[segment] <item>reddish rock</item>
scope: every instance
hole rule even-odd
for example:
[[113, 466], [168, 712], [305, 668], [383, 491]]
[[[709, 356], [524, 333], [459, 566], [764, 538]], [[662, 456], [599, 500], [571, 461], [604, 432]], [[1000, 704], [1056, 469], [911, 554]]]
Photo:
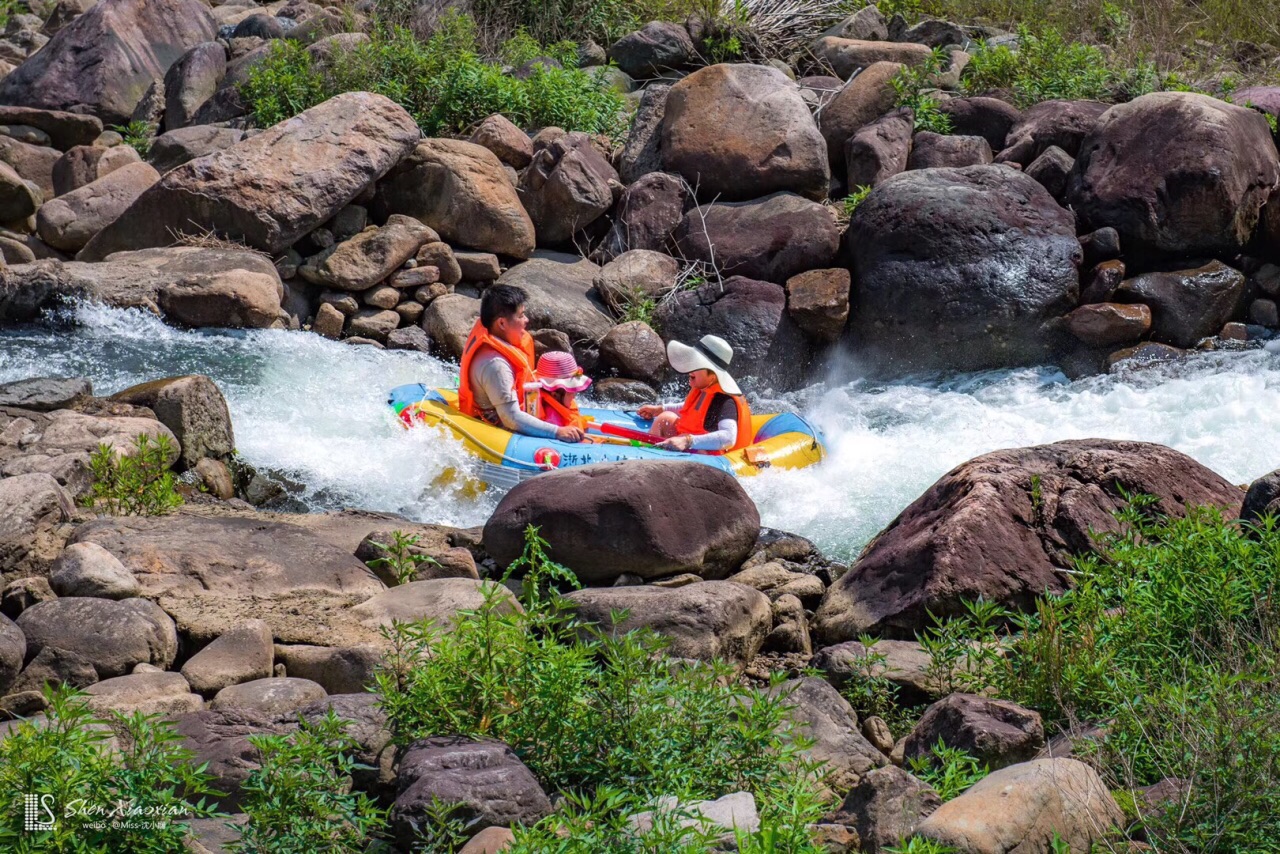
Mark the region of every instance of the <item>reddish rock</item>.
[[1215, 334], [1235, 313], [1245, 292], [1245, 279], [1241, 273], [1215, 260], [1198, 269], [1148, 273], [1125, 280], [1117, 289], [1113, 297], [1118, 302], [1143, 302], [1152, 309], [1151, 337], [1155, 341], [1183, 348], [1193, 347], [1201, 339]]
[[501, 114], [494, 114], [485, 119], [476, 129], [469, 138], [470, 142], [480, 145], [494, 153], [501, 162], [518, 170], [528, 165], [533, 155], [532, 143], [528, 135]]
[[1056, 199], [1060, 199], [1064, 193], [1068, 177], [1074, 165], [1074, 159], [1064, 151], [1056, 146], [1050, 146], [1024, 170], [1026, 174], [1039, 182]]
[[996, 162], [1016, 162], [1025, 168], [1052, 146], [1056, 146], [1074, 158], [1079, 151], [1083, 141], [1094, 129], [1108, 105], [1094, 101], [1071, 101], [1051, 100], [1035, 105], [1024, 112], [1010, 130], [1003, 147], [996, 158]]
[[1094, 550], [1092, 533], [1118, 530], [1113, 513], [1125, 504], [1117, 489], [1157, 496], [1155, 512], [1182, 517], [1188, 504], [1217, 506], [1234, 518], [1243, 500], [1243, 492], [1185, 455], [1159, 445], [1126, 441], [1082, 440], [991, 453], [962, 464], [935, 483], [877, 536], [847, 573], [830, 588], [814, 619], [818, 641], [832, 644], [869, 633], [908, 638], [930, 625], [930, 613], [942, 617], [963, 612], [963, 602], [981, 597], [1017, 610], [1032, 610], [1037, 597], [1067, 590], [1071, 555]]
[[868, 68], [878, 62], [900, 63], [904, 65], [919, 66], [927, 62], [931, 53], [930, 48], [919, 44], [856, 40], [828, 36], [819, 39], [813, 46], [814, 54], [832, 68], [841, 79], [847, 80], [860, 70]]
[[951, 119], [953, 133], [964, 135], [984, 136], [994, 152], [1003, 150], [1010, 131], [1018, 121], [1021, 115], [1017, 108], [1005, 101], [989, 97], [945, 99], [938, 107], [939, 111]]
[[1045, 734], [1040, 715], [1011, 702], [957, 692], [931, 705], [905, 740], [904, 759], [911, 760], [929, 756], [934, 746], [939, 743], [965, 752], [993, 770], [1033, 759], [1045, 744]]
[[845, 167], [845, 147], [860, 129], [893, 110], [898, 96], [890, 83], [904, 66], [896, 62], [879, 62], [870, 66], [842, 87], [823, 108], [820, 114], [820, 128], [825, 140], [832, 168], [837, 174]]
[[848, 270], [842, 268], [807, 271], [788, 279], [785, 286], [788, 312], [802, 331], [816, 339], [830, 343], [839, 339], [848, 317], [851, 277]]
[[904, 108], [894, 111], [862, 127], [848, 139], [844, 152], [844, 161], [846, 165], [846, 187], [851, 194], [860, 186], [874, 187], [891, 177], [906, 170], [911, 151], [914, 123], [914, 117], [911, 109]]
[[1086, 304], [1067, 315], [1067, 325], [1072, 334], [1086, 344], [1100, 346], [1124, 344], [1139, 340], [1150, 330], [1152, 322], [1150, 309], [1144, 304], [1128, 305], [1112, 303]]
[[1126, 268], [1124, 262], [1119, 260], [1110, 260], [1099, 263], [1092, 271], [1085, 282], [1081, 292], [1080, 303], [1085, 304], [1108, 302], [1125, 277]]
[[624, 189], [614, 210], [612, 227], [592, 257], [601, 264], [632, 250], [663, 250], [671, 234], [683, 218], [688, 200], [688, 193], [678, 177], [667, 173], [653, 172], [642, 177]]
[[1081, 147], [1064, 199], [1076, 211], [1082, 229], [1115, 227], [1127, 252], [1213, 256], [1238, 252], [1251, 237], [1265, 203], [1280, 180], [1280, 165], [1267, 123], [1260, 113], [1194, 93], [1160, 91], [1108, 109]]
[[1187, 354], [1184, 350], [1164, 344], [1153, 342], [1145, 342], [1136, 346], [1116, 351], [1108, 356], [1105, 365], [1108, 373], [1114, 373], [1119, 369], [1139, 368], [1170, 361], [1176, 361]]
[[922, 131], [914, 135], [907, 169], [917, 169], [943, 167], [962, 167], [992, 163], [992, 151], [987, 141], [982, 136], [967, 136], [945, 135]]
[[596, 221], [612, 207], [616, 195], [621, 192], [618, 174], [604, 157], [592, 146], [586, 134], [568, 133], [534, 154], [532, 161], [521, 175], [518, 189], [520, 198], [534, 225], [538, 241], [544, 245], [564, 243]]

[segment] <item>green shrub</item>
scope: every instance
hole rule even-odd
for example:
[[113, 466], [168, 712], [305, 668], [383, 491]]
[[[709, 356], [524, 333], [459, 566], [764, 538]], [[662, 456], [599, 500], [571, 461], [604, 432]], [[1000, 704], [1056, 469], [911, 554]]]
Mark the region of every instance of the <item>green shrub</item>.
[[869, 196], [873, 188], [865, 185], [860, 185], [853, 189], [853, 191], [843, 199], [842, 204], [844, 213], [846, 217], [851, 217], [864, 200]]
[[963, 76], [966, 91], [975, 94], [995, 89], [1010, 90], [1017, 104], [1023, 108], [1050, 99], [1109, 99], [1117, 82], [1108, 59], [1098, 47], [1066, 40], [1058, 30], [1048, 28], [1036, 34], [1024, 26], [1018, 30], [1019, 48], [1016, 52], [1005, 46], [992, 47], [980, 46], [975, 50]]
[[908, 764], [911, 773], [932, 787], [943, 801], [948, 801], [963, 793], [989, 773], [989, 768], [962, 750], [948, 746], [939, 740], [931, 749], [929, 754], [911, 759]]
[[81, 501], [87, 506], [98, 507], [113, 515], [164, 515], [184, 502], [175, 487], [176, 481], [168, 465], [173, 453], [173, 445], [166, 435], [161, 434], [154, 440], [143, 433], [135, 438], [135, 451], [131, 454], [119, 455], [109, 446], [102, 444], [89, 460], [93, 479], [91, 490]]
[[909, 107], [914, 112], [915, 131], [928, 131], [941, 134], [949, 134], [953, 128], [950, 116], [939, 111], [940, 101], [935, 93], [934, 77], [950, 65], [950, 55], [945, 49], [935, 48], [926, 62], [918, 66], [904, 66], [890, 81], [896, 95], [895, 104], [899, 107]]
[[[801, 760], [806, 741], [789, 723], [787, 698], [779, 692], [762, 692], [739, 683], [725, 664], [678, 663], [664, 656], [665, 641], [651, 632], [610, 633], [580, 623], [553, 589], [577, 586], [572, 574], [549, 559], [544, 541], [530, 528], [524, 553], [508, 572], [523, 572], [522, 612], [514, 612], [495, 588], [476, 611], [461, 613], [451, 631], [443, 632], [428, 624], [398, 624], [388, 632], [394, 650], [376, 680], [390, 727], [398, 743], [443, 733], [501, 739], [516, 752], [546, 787], [580, 793], [570, 809], [521, 834], [530, 851], [632, 850], [590, 845], [623, 832], [600, 818], [602, 810], [616, 818], [618, 793], [624, 791], [629, 813], [645, 809], [649, 798], [665, 794], [687, 799], [715, 798], [741, 789], [755, 793], [780, 851], [808, 851], [799, 841], [823, 808], [812, 787], [819, 769]], [[591, 825], [593, 843], [560, 841], [555, 829]]]
[[438, 562], [429, 556], [417, 553], [413, 549], [421, 539], [416, 535], [406, 535], [400, 531], [393, 531], [391, 544], [375, 543], [385, 557], [372, 559], [366, 562], [370, 569], [388, 569], [398, 584], [402, 585], [414, 581], [421, 565], [439, 566]]
[[231, 846], [233, 851], [252, 852], [270, 851], [274, 854], [313, 854], [318, 851], [360, 853], [386, 830], [386, 810], [378, 806], [364, 793], [351, 790], [350, 775], [359, 765], [350, 757], [357, 744], [344, 730], [346, 724], [331, 708], [324, 718], [311, 722], [300, 719], [300, 729], [292, 735], [252, 735], [248, 740], [261, 753], [261, 764], [242, 785], [243, 799], [240, 806], [247, 818], [238, 841]]
[[1253, 527], [1232, 523], [1215, 510], [1195, 509], [1182, 519], [1155, 518], [1148, 498], [1137, 498], [1119, 515], [1123, 530], [1099, 540], [1100, 551], [1075, 561], [1074, 590], [1041, 602], [1036, 613], [1020, 619], [1021, 634], [1014, 642], [999, 692], [1031, 707], [1064, 726], [1076, 721], [1107, 722], [1107, 733], [1094, 758], [1115, 788], [1135, 788], [1173, 776], [1190, 782], [1187, 796], [1147, 824], [1149, 833], [1164, 841], [1163, 850], [1192, 852], [1265, 851], [1280, 837], [1280, 816], [1273, 807], [1280, 795], [1280, 629], [1275, 592], [1280, 575], [1280, 532], [1270, 518]]
[[130, 122], [126, 125], [115, 125], [108, 128], [121, 134], [124, 143], [135, 149], [141, 158], [146, 158], [154, 141], [157, 129], [155, 125], [146, 121], [136, 120]]
[[[106, 746], [112, 733], [73, 690], [63, 688], [47, 691], [46, 721], [24, 721], [0, 741], [0, 796], [7, 804], [0, 819], [0, 850], [22, 854], [41, 852], [131, 852], [165, 854], [183, 849], [187, 831], [184, 819], [222, 816], [204, 798], [214, 793], [204, 768], [191, 765], [192, 753], [178, 745], [182, 738], [158, 715], [112, 713], [109, 718], [120, 734], [118, 754]], [[24, 830], [24, 808], [26, 795], [37, 797], [37, 819], [46, 819], [45, 806], [56, 820], [54, 830]]]
[[914, 837], [909, 840], [904, 840], [898, 846], [885, 849], [888, 854], [957, 854], [957, 849], [942, 844], [935, 841]]
[[[266, 58], [254, 67], [240, 89], [258, 126], [270, 126], [345, 91], [370, 91], [384, 95], [407, 109], [427, 137], [462, 134], [488, 115], [499, 112], [521, 127], [558, 126], [569, 130], [616, 135], [625, 131], [625, 98], [604, 83], [600, 71], [535, 64], [525, 80], [506, 74], [500, 64], [480, 58], [475, 23], [467, 15], [449, 14], [427, 42], [419, 41], [405, 28], [373, 33], [369, 42], [337, 55], [330, 63], [320, 67], [303, 47], [289, 40], [277, 40]], [[521, 32], [506, 43], [501, 52], [515, 62], [548, 55], [565, 63], [572, 63], [571, 46], [562, 43], [546, 49]]]

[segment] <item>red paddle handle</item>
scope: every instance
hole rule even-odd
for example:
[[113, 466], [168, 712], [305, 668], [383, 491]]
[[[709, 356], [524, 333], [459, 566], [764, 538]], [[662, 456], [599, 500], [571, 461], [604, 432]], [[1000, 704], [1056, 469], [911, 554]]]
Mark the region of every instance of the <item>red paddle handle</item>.
[[656, 437], [646, 432], [632, 429], [609, 423], [598, 423], [589, 425], [604, 434], [643, 442], [651, 445], [656, 443]]

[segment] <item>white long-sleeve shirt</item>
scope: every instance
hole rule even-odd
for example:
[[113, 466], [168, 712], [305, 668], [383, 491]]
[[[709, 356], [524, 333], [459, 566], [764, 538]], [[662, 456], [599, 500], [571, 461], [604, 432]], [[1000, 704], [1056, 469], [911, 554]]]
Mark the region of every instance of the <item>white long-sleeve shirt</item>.
[[522, 410], [514, 383], [514, 372], [509, 362], [490, 348], [485, 348], [471, 363], [471, 384], [476, 405], [485, 413], [494, 412], [504, 428], [513, 432], [540, 438], [556, 438], [557, 426]]

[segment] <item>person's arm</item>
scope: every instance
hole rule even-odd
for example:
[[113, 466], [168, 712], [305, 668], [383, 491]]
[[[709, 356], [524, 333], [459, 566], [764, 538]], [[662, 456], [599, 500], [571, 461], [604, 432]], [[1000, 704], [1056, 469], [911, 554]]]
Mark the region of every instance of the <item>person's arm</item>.
[[711, 432], [692, 436], [690, 450], [701, 450], [718, 451], [732, 447], [737, 442], [738, 428], [736, 419], [732, 418], [718, 421], [718, 430]]
[[484, 366], [479, 377], [485, 393], [496, 412], [504, 428], [513, 432], [540, 438], [556, 438], [558, 427], [521, 410], [516, 392], [514, 388], [514, 375], [510, 366], [505, 359], [493, 359]]

